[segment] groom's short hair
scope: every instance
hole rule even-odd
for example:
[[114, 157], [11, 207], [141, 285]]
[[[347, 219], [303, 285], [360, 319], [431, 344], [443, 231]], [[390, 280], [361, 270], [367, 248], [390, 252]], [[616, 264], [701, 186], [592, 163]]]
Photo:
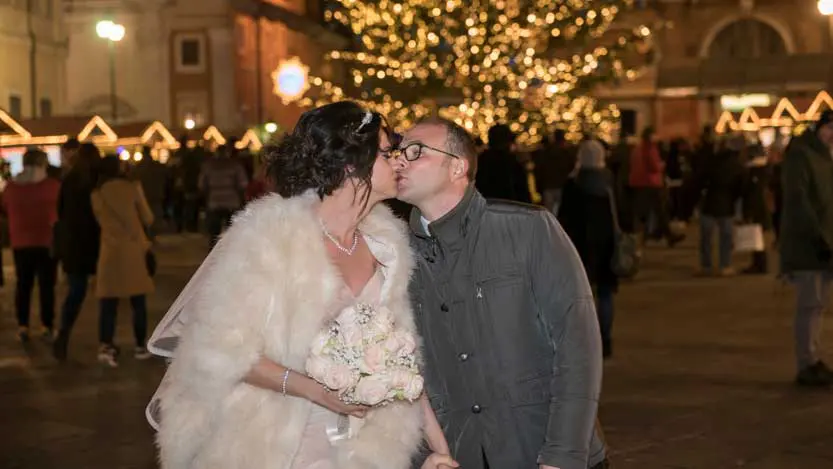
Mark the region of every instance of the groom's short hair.
[[470, 182], [474, 181], [476, 176], [478, 159], [477, 150], [473, 137], [465, 128], [450, 120], [439, 117], [429, 117], [419, 121], [416, 125], [435, 125], [443, 128], [446, 132], [445, 150], [452, 154], [465, 159], [468, 163], [468, 167], [467, 176]]

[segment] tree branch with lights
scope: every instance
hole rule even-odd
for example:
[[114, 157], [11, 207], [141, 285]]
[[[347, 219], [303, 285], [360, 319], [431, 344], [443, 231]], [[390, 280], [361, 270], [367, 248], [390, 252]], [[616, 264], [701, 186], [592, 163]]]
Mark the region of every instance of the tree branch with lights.
[[606, 34], [619, 13], [631, 6], [632, 0], [445, 0], [336, 0], [325, 13], [327, 20], [348, 31], [354, 39], [351, 50], [330, 51], [326, 60], [345, 64], [352, 81], [341, 86], [315, 75], [310, 78], [313, 88], [299, 103], [304, 106], [316, 106], [347, 98], [356, 99], [385, 115], [398, 126], [407, 126], [418, 119], [435, 113], [453, 120], [481, 137], [496, 123], [508, 123], [524, 142], [535, 142], [552, 127], [562, 127], [574, 136], [587, 129], [610, 135], [619, 112], [612, 106], [602, 107], [586, 94], [598, 83], [636, 78], [636, 69], [630, 68], [625, 56], [634, 45], [645, 46], [651, 31], [644, 25], [614, 37]]

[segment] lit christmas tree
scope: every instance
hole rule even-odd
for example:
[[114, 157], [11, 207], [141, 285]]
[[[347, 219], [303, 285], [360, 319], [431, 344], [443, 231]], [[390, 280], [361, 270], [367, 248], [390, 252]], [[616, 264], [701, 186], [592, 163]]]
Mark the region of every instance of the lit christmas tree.
[[644, 47], [651, 33], [648, 27], [640, 26], [624, 35], [613, 37], [605, 34], [618, 14], [632, 4], [634, 0], [446, 0], [336, 0], [325, 13], [326, 19], [348, 31], [355, 40], [351, 51], [329, 51], [327, 60], [344, 63], [353, 82], [341, 86], [317, 76], [310, 77], [313, 87], [300, 104], [304, 106], [316, 106], [346, 98], [357, 99], [386, 116], [398, 127], [406, 127], [416, 119], [435, 113], [455, 121], [481, 137], [495, 123], [506, 123], [519, 134], [522, 142], [536, 142], [553, 127], [565, 128], [574, 137], [587, 128], [607, 135], [614, 129], [618, 111], [612, 107], [601, 107], [586, 94], [596, 83], [635, 78], [637, 73], [624, 58], [633, 46]]

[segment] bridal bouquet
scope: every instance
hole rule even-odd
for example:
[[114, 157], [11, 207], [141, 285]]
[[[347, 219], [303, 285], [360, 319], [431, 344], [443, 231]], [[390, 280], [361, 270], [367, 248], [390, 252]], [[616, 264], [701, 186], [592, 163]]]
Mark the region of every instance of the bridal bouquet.
[[306, 371], [309, 376], [330, 389], [338, 392], [342, 400], [347, 403], [374, 406], [385, 404], [397, 400], [413, 401], [421, 395], [424, 383], [416, 362], [416, 341], [413, 335], [400, 329], [396, 329], [391, 312], [385, 308], [376, 308], [367, 304], [358, 304], [342, 310], [332, 323], [315, 337], [306, 366]]

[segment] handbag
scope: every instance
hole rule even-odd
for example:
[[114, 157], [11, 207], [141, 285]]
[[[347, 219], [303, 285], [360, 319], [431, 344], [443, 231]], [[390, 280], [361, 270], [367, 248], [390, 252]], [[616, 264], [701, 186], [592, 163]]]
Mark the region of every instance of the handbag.
[[642, 253], [637, 236], [621, 231], [615, 199], [612, 190], [608, 188], [609, 202], [614, 228], [614, 250], [611, 262], [611, 270], [617, 277], [624, 278], [632, 278], [636, 276], [641, 266]]
[[733, 247], [736, 252], [757, 252], [765, 250], [765, 245], [762, 225], [758, 224], [744, 224], [735, 226], [733, 236]]
[[[150, 277], [154, 277], [157, 270], [157, 260], [155, 254], [152, 249], [148, 249], [145, 253], [145, 265], [147, 272]], [[127, 232], [130, 233], [129, 227], [113, 208], [106, 200], [102, 193], [101, 199], [103, 204], [118, 221]], [[147, 234], [147, 227], [145, 227], [146, 236]], [[131, 236], [135, 241], [135, 237]]]

